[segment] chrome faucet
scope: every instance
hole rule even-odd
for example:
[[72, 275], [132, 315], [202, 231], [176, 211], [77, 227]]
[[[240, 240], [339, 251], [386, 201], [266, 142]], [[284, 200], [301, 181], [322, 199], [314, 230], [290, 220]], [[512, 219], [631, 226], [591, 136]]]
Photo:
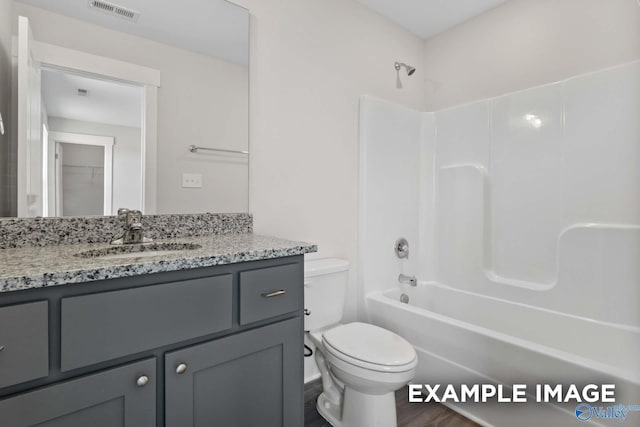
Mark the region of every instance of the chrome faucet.
[[119, 208], [117, 214], [118, 218], [123, 228], [122, 234], [119, 235], [110, 243], [114, 245], [147, 243], [152, 242], [152, 239], [144, 237], [144, 230], [142, 224], [142, 213], [138, 210], [131, 210], [124, 208]]
[[399, 283], [404, 284], [408, 284], [412, 286], [412, 287], [416, 287], [417, 285], [417, 280], [415, 276], [410, 276], [402, 274], [401, 273], [398, 277], [398, 279]]

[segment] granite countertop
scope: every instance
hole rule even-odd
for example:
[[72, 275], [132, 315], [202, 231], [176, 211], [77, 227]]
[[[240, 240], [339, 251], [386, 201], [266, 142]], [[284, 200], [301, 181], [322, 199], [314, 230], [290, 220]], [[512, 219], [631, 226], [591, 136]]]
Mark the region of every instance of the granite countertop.
[[115, 247], [106, 243], [78, 244], [67, 244], [4, 249], [0, 249], [0, 293], [5, 292], [125, 277], [155, 273], [174, 271], [299, 255], [317, 251], [316, 245], [247, 233], [174, 238], [154, 241], [155, 244], [181, 244], [200, 245], [197, 249], [171, 251], [151, 256], [137, 257], [131, 253], [121, 258], [80, 257], [76, 254], [84, 252]]

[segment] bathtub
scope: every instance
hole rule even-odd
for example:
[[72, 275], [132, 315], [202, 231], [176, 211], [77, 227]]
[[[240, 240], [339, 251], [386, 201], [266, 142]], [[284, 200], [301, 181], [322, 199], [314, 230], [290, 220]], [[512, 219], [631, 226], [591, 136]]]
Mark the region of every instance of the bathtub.
[[[531, 391], [535, 384], [616, 384], [616, 404], [640, 405], [640, 328], [603, 322], [460, 290], [437, 283], [429, 282], [413, 287], [405, 286], [367, 295], [366, 302], [370, 322], [398, 333], [413, 344], [419, 356], [418, 372], [413, 383], [448, 384], [502, 383], [507, 385], [525, 383]], [[446, 404], [482, 425], [499, 427], [522, 426], [569, 426], [590, 424], [576, 420], [575, 414], [576, 404], [540, 404], [536, 403], [516, 404]], [[627, 425], [640, 425], [640, 412], [630, 412]], [[626, 425], [618, 420], [599, 420], [591, 425]], [[402, 293], [408, 296], [408, 304], [400, 301]]]

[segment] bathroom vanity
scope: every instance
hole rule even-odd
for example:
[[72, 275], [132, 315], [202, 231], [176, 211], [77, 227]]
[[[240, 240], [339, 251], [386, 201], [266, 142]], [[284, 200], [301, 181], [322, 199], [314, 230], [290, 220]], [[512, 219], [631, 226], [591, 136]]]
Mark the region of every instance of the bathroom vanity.
[[[173, 238], [196, 249], [135, 257], [102, 256], [86, 257], [110, 246], [104, 243], [25, 247], [0, 250], [0, 347], [0, 413], [3, 426], [188, 426], [299, 426], [303, 424], [303, 254], [315, 251], [316, 246], [242, 233]], [[23, 273], [18, 274], [20, 258], [24, 261]]]

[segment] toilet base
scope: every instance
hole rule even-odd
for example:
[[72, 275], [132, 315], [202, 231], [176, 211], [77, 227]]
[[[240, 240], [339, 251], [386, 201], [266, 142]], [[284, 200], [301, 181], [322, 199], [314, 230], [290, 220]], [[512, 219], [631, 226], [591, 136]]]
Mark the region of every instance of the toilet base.
[[397, 427], [395, 395], [393, 392], [380, 395], [365, 394], [346, 387], [344, 391], [343, 407], [339, 407], [330, 403], [323, 392], [318, 398], [316, 407], [321, 416], [334, 427]]
[[320, 395], [317, 400], [316, 408], [318, 412], [331, 426], [336, 427], [342, 427], [341, 419], [341, 415], [342, 407], [331, 403], [323, 392]]

